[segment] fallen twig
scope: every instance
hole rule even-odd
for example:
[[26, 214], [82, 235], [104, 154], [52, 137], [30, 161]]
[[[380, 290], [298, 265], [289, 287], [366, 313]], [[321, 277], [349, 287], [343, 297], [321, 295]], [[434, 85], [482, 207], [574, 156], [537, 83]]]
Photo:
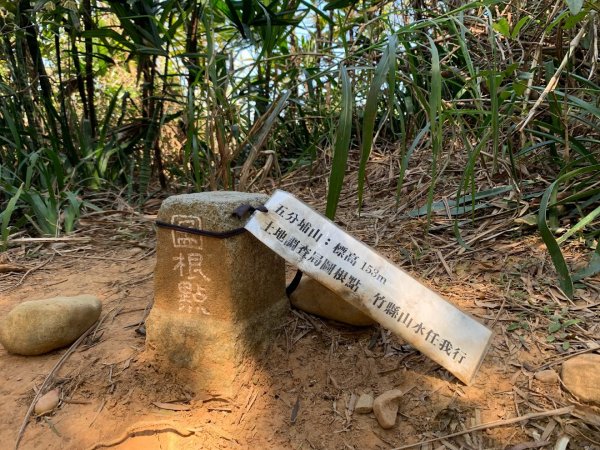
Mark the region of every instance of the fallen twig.
[[28, 275], [33, 272], [41, 268], [46, 265], [53, 260], [54, 256], [53, 254], [51, 257], [46, 260], [46, 261], [35, 267], [31, 268], [25, 272], [18, 282], [11, 286], [7, 288], [0, 290], [0, 292], [4, 292], [12, 290], [20, 286]]
[[144, 325], [147, 318], [153, 305], [154, 300], [152, 298], [147, 304], [145, 308], [144, 307], [144, 312], [142, 317], [140, 321], [137, 325], [136, 327], [136, 331], [137, 333], [145, 335], [145, 329], [143, 332], [140, 328]]
[[528, 442], [515, 445], [507, 449], [508, 450], [526, 450], [543, 447], [549, 445], [550, 443], [549, 441], [545, 440], [541, 441], [533, 442]]
[[511, 281], [513, 281], [509, 279], [507, 286], [505, 290], [505, 295], [503, 295], [503, 297], [500, 308], [495, 318], [490, 326], [490, 330], [491, 328], [492, 330], [498, 321], [504, 309], [505, 304], [507, 298], [510, 291]]
[[573, 406], [569, 406], [557, 409], [535, 413], [531, 413], [510, 419], [502, 420], [486, 423], [469, 428], [465, 430], [439, 437], [406, 445], [392, 449], [393, 450], [402, 450], [411, 448], [459, 436], [473, 432], [484, 430], [500, 426], [509, 425], [537, 418], [570, 414], [574, 408]]
[[21, 272], [27, 271], [26, 267], [20, 265], [8, 263], [6, 264], [0, 264], [0, 273]]
[[245, 403], [245, 408], [240, 414], [236, 422], [238, 426], [242, 421], [244, 417], [249, 411], [252, 407], [258, 396], [258, 391], [254, 389], [250, 391], [248, 398]]
[[42, 237], [38, 238], [23, 238], [9, 239], [8, 244], [12, 244], [43, 243], [68, 242], [91, 242], [93, 238], [87, 237]]
[[543, 370], [553, 366], [567, 359], [583, 354], [596, 351], [600, 349], [600, 346], [592, 345], [591, 347], [575, 352], [570, 353], [566, 355], [561, 356], [538, 367], [537, 370]]
[[291, 414], [290, 422], [293, 426], [296, 423], [298, 414], [300, 407], [300, 396], [298, 396], [296, 401], [292, 409]]
[[91, 421], [88, 426], [90, 428], [97, 419], [104, 408], [106, 404], [107, 400], [105, 399], [103, 399], [100, 405], [96, 411], [96, 413]]
[[45, 388], [49, 385], [52, 378], [68, 358], [88, 335], [93, 330], [97, 327], [98, 322], [96, 322], [85, 331], [68, 349], [57, 362], [48, 374], [33, 399], [28, 409], [16, 439], [14, 449], [17, 450], [20, 442], [22, 438], [30, 417], [38, 400], [43, 394], [45, 392]]
[[108, 441], [97, 443], [87, 450], [96, 450], [102, 448], [112, 447], [120, 444], [132, 437], [138, 434], [146, 433], [150, 432], [154, 433], [169, 432], [173, 432], [180, 435], [180, 436], [187, 437], [195, 434], [195, 430], [182, 427], [175, 423], [170, 421], [163, 421], [159, 422], [145, 422], [132, 425], [117, 437]]
[[46, 417], [44, 415], [43, 419], [52, 431], [60, 438], [62, 438], [61, 434], [60, 434], [55, 426], [52, 421], [51, 421]]
[[526, 117], [517, 128], [517, 131], [522, 131], [528, 124], [535, 115], [539, 107], [543, 102], [551, 91], [553, 91], [556, 87], [561, 74], [569, 61], [584, 35], [587, 29], [588, 25], [593, 19], [594, 12], [592, 11], [590, 19], [584, 23], [575, 38], [571, 41], [568, 52], [565, 55], [558, 68], [533, 106]]

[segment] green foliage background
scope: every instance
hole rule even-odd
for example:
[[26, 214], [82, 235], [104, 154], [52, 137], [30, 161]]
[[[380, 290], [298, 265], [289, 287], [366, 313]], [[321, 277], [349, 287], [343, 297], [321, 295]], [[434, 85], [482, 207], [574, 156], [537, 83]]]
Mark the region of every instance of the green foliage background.
[[[285, 172], [325, 157], [332, 161], [326, 215], [334, 218], [349, 157], [358, 154], [358, 204], [362, 204], [371, 152], [380, 139], [395, 143], [399, 194], [417, 149], [428, 149], [430, 178], [427, 197], [413, 215], [430, 217], [441, 205], [436, 201], [438, 181], [447, 177], [445, 160], [458, 157], [450, 148], [461, 147], [465, 167], [454, 193], [453, 217], [474, 215], [484, 201], [511, 190], [520, 199], [539, 198], [538, 227], [552, 257], [564, 292], [573, 295], [573, 283], [600, 270], [600, 251], [597, 245], [600, 190], [600, 139], [598, 1], [489, 1], [471, 2], [312, 0], [118, 0], [0, 1], [0, 222], [0, 244], [9, 245], [11, 233], [27, 228], [51, 237], [72, 231], [83, 208], [95, 208], [87, 193], [100, 190], [123, 190], [131, 200], [143, 200], [152, 189], [250, 189], [276, 166]], [[559, 247], [569, 239], [583, 239], [594, 252], [588, 266], [572, 275]], [[483, 170], [496, 185], [482, 185], [477, 174]], [[565, 213], [571, 219], [569, 228], [560, 227]]]

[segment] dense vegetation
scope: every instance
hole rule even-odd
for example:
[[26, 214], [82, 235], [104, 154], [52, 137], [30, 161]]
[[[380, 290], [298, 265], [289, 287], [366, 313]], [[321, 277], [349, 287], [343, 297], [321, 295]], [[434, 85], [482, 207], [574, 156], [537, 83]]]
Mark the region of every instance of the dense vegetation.
[[[49, 236], [72, 232], [82, 209], [96, 207], [88, 195], [95, 191], [119, 190], [131, 202], [144, 200], [155, 189], [251, 189], [265, 179], [323, 159], [330, 162], [327, 215], [334, 216], [349, 156], [359, 158], [358, 199], [361, 204], [372, 149], [385, 141], [397, 168], [398, 196], [414, 155], [426, 153], [429, 178], [421, 215], [430, 218], [436, 207], [437, 188], [450, 158], [463, 161], [463, 172], [448, 195], [456, 200], [450, 212], [454, 217], [474, 215], [481, 200], [510, 192], [516, 203], [536, 199], [538, 228], [551, 254], [564, 291], [572, 296], [573, 282], [600, 271], [597, 217], [600, 213], [599, 2], [577, 0], [549, 2], [543, 0], [485, 1], [472, 3], [393, 0], [372, 1], [250, 0], [55, 0], [1, 0], [0, 5], [1, 52], [0, 73], [0, 245], [7, 246], [10, 234], [26, 228]], [[558, 245], [577, 237], [596, 250], [588, 267], [572, 275]]]

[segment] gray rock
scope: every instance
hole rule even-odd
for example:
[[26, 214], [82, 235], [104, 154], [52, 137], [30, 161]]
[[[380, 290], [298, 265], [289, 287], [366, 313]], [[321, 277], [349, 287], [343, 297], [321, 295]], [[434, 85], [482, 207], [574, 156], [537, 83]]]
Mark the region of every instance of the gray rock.
[[387, 391], [376, 398], [373, 403], [373, 411], [378, 422], [383, 429], [391, 429], [395, 424], [396, 418], [399, 406], [399, 402], [403, 395], [403, 391], [397, 389], [393, 390]]
[[546, 384], [554, 383], [558, 382], [559, 378], [557, 373], [553, 370], [552, 369], [549, 369], [545, 370], [539, 371], [534, 374], [535, 379], [543, 383], [548, 383]]
[[304, 275], [301, 281], [290, 297], [291, 303], [297, 308], [306, 312], [330, 319], [356, 326], [367, 326], [376, 323], [373, 319], [346, 301], [336, 293], [330, 290], [318, 282]]
[[71, 344], [99, 319], [101, 308], [101, 302], [97, 297], [90, 295], [81, 295], [72, 297], [57, 297], [40, 300], [22, 302], [10, 311], [0, 324], [0, 342], [8, 352], [23, 355], [39, 355]]
[[358, 413], [362, 414], [366, 414], [370, 413], [373, 409], [373, 404], [374, 400], [372, 395], [368, 394], [361, 394], [355, 406], [354, 410]]
[[583, 354], [572, 358], [563, 363], [562, 372], [562, 380], [566, 388], [576, 397], [581, 401], [593, 403], [600, 405], [600, 355], [594, 354]]

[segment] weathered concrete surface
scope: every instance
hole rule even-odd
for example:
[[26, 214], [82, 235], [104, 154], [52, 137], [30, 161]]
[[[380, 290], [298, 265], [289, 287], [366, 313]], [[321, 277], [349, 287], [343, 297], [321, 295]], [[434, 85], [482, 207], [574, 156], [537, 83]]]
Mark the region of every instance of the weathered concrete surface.
[[[228, 395], [234, 392], [234, 382], [245, 359], [260, 357], [268, 345], [273, 332], [279, 327], [289, 307], [285, 292], [285, 266], [283, 260], [248, 233], [224, 239], [205, 237], [159, 228], [157, 232], [157, 263], [155, 271], [155, 292], [154, 305], [146, 323], [148, 348], [157, 359], [165, 363], [165, 370], [172, 368], [190, 369], [187, 377], [198, 391], [216, 392]], [[231, 215], [233, 210], [241, 204], [260, 205], [268, 199], [266, 195], [231, 192], [209, 192], [169, 197], [162, 205], [157, 220], [205, 230], [220, 232], [242, 227], [246, 219], [241, 220]]]
[[11, 353], [30, 356], [43, 354], [68, 345], [72, 343], [97, 321], [101, 312], [101, 302], [97, 297], [90, 295], [80, 295], [71, 297], [56, 297], [39, 300], [26, 301], [13, 308], [0, 323], [0, 343]]
[[346, 301], [339, 295], [308, 276], [304, 275], [298, 286], [290, 296], [292, 304], [297, 308], [302, 310], [322, 317], [357, 326], [368, 326], [376, 323], [373, 319], [357, 308]]

